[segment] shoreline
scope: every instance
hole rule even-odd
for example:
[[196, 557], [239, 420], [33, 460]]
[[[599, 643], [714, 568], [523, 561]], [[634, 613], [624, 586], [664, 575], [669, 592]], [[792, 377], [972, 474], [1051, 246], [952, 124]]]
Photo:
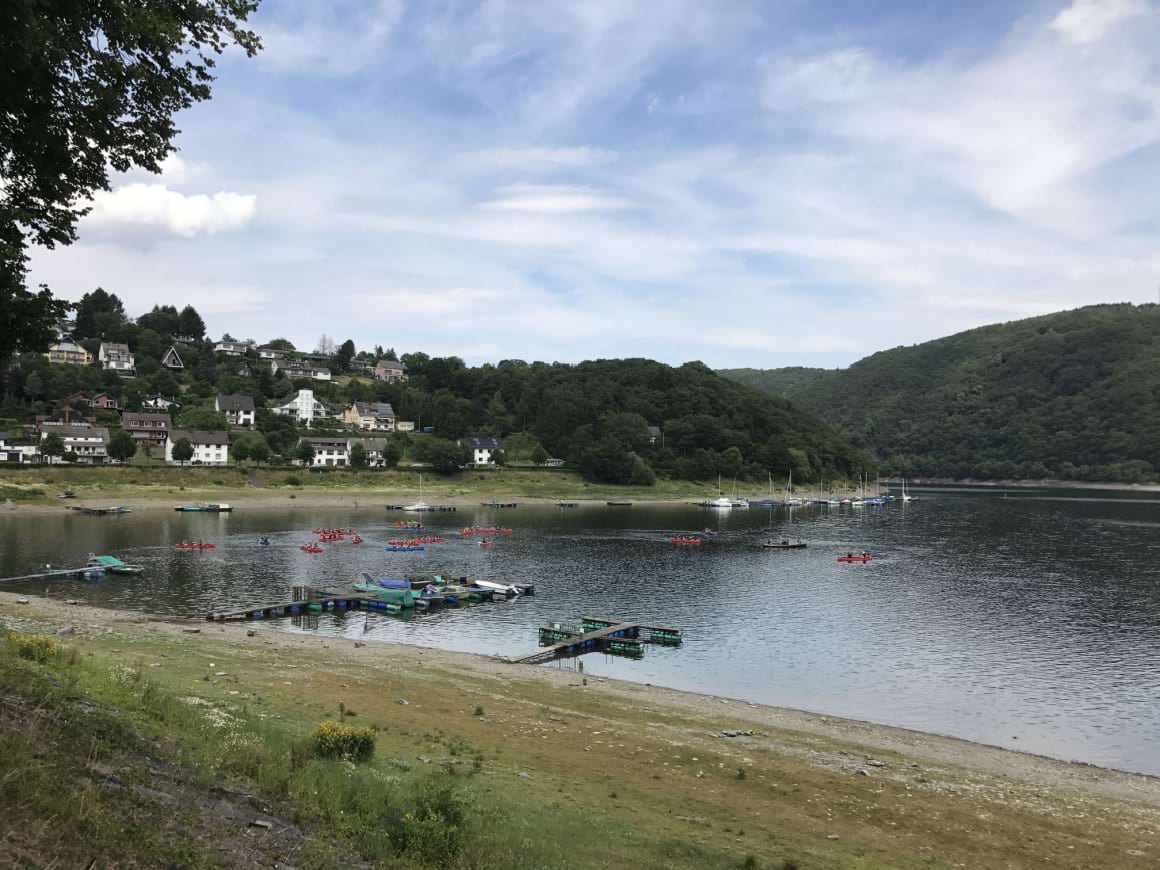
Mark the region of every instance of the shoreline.
[[[727, 718], [731, 722], [856, 746], [884, 754], [896, 754], [925, 764], [946, 765], [1043, 788], [1070, 788], [1103, 798], [1144, 802], [1160, 811], [1160, 776], [1099, 766], [924, 731], [613, 678], [584, 678], [585, 690], [649, 708], [662, 707], [677, 718]], [[505, 683], [529, 681], [547, 686], [579, 688], [580, 672], [510, 663], [496, 657], [396, 642], [360, 641], [330, 636], [315, 637], [268, 629], [259, 631], [264, 645], [322, 660], [329, 666], [355, 666], [388, 660], [393, 666], [437, 667]], [[253, 622], [224, 623], [156, 616], [143, 612], [101, 608], [40, 597], [0, 591], [0, 622], [31, 617], [68, 633], [77, 631], [78, 624], [97, 631], [144, 635], [156, 633], [175, 641], [196, 642], [201, 639], [223, 641], [240, 650], [252, 645]], [[800, 755], [783, 740], [773, 739], [774, 748]]]

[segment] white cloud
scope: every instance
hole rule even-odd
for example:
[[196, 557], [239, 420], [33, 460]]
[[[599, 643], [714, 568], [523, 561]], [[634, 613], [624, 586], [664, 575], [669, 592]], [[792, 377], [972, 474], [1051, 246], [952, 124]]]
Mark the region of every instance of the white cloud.
[[[405, 7], [402, 0], [375, 0], [368, 2], [303, 0], [260, 7], [255, 25], [263, 42], [263, 50], [258, 56], [259, 62], [278, 68], [312, 68], [340, 74], [350, 74], [384, 59], [384, 48], [404, 15]], [[262, 15], [267, 12], [278, 17], [267, 23]]]
[[625, 199], [582, 187], [562, 185], [524, 185], [505, 186], [497, 191], [502, 197], [481, 204], [481, 208], [494, 210], [561, 214], [561, 213], [624, 209], [632, 207], [632, 203]]
[[1132, 18], [1148, 13], [1150, 9], [1147, 0], [1075, 0], [1067, 8], [1058, 13], [1051, 23], [1051, 28], [1073, 43], [1084, 44], [1096, 42], [1103, 38], [1110, 30]]
[[525, 169], [534, 169], [548, 167], [563, 167], [582, 168], [603, 166], [615, 163], [619, 157], [615, 151], [587, 146], [576, 146], [572, 147], [537, 147], [484, 149], [471, 156], [485, 165]]
[[187, 195], [170, 189], [164, 184], [133, 183], [108, 192], [99, 192], [94, 195], [92, 210], [85, 221], [97, 225], [123, 225], [157, 227], [186, 238], [236, 229], [250, 222], [255, 212], [257, 196], [231, 192]]

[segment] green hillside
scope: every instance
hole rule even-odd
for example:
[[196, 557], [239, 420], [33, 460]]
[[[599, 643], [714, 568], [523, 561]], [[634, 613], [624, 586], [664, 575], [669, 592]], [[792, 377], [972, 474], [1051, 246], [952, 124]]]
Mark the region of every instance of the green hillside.
[[828, 376], [836, 376], [840, 371], [797, 366], [774, 369], [760, 369], [746, 368], [717, 370], [721, 376], [781, 398], [792, 399], [795, 395], [813, 388]]
[[785, 395], [850, 433], [853, 443], [879, 455], [887, 472], [919, 476], [997, 478], [1043, 478], [1135, 482], [1153, 479], [1160, 462], [1160, 306], [1120, 304], [1095, 306], [976, 329], [922, 344], [879, 352], [835, 373], [798, 369], [722, 371], [723, 375], [755, 385], [776, 395]]

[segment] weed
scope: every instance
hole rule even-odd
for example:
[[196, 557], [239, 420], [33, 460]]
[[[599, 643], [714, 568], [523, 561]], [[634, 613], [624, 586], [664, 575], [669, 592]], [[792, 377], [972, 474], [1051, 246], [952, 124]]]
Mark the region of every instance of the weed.
[[355, 761], [367, 761], [373, 756], [375, 748], [375, 734], [372, 729], [353, 726], [331, 720], [327, 720], [318, 727], [313, 737], [314, 753], [321, 758], [337, 757]]
[[737, 770], [736, 779], [739, 781], [744, 781], [746, 778], [746, 770], [740, 766]]
[[782, 862], [781, 870], [799, 870], [799, 866], [797, 862], [791, 859], [787, 859]]
[[285, 476], [284, 482], [286, 485], [293, 486], [301, 486], [302, 482], [300, 478], [297, 475], [292, 474]]
[[756, 870], [758, 863], [756, 858], [751, 854], [746, 856], [741, 865], [744, 870]]
[[477, 705], [474, 710], [474, 716], [479, 717], [483, 717], [485, 714], [484, 708], [480, 705]]
[[63, 651], [63, 647], [50, 637], [43, 635], [15, 634], [10, 638], [19, 656], [23, 658], [41, 663], [44, 663], [60, 655]]

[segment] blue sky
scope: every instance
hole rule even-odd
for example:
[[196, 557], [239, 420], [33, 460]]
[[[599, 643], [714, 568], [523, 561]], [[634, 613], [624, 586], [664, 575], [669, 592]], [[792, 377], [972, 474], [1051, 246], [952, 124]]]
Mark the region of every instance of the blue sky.
[[1099, 302], [1156, 300], [1160, 276], [1160, 67], [1160, 13], [1154, 0], [815, 2], [811, 0], [542, 0], [494, 2], [268, 0], [253, 21], [266, 46], [254, 61], [232, 53], [221, 62], [213, 100], [180, 116], [179, 152], [160, 177], [132, 173], [98, 196], [74, 246], [34, 255], [32, 278], [70, 299], [99, 284], [121, 296], [134, 314], [160, 303], [195, 304], [212, 332], [265, 340], [280, 335], [312, 348], [322, 336], [482, 360], [647, 356], [675, 363], [697, 358], [713, 366], [843, 365], [882, 348], [922, 341], [982, 324]]

